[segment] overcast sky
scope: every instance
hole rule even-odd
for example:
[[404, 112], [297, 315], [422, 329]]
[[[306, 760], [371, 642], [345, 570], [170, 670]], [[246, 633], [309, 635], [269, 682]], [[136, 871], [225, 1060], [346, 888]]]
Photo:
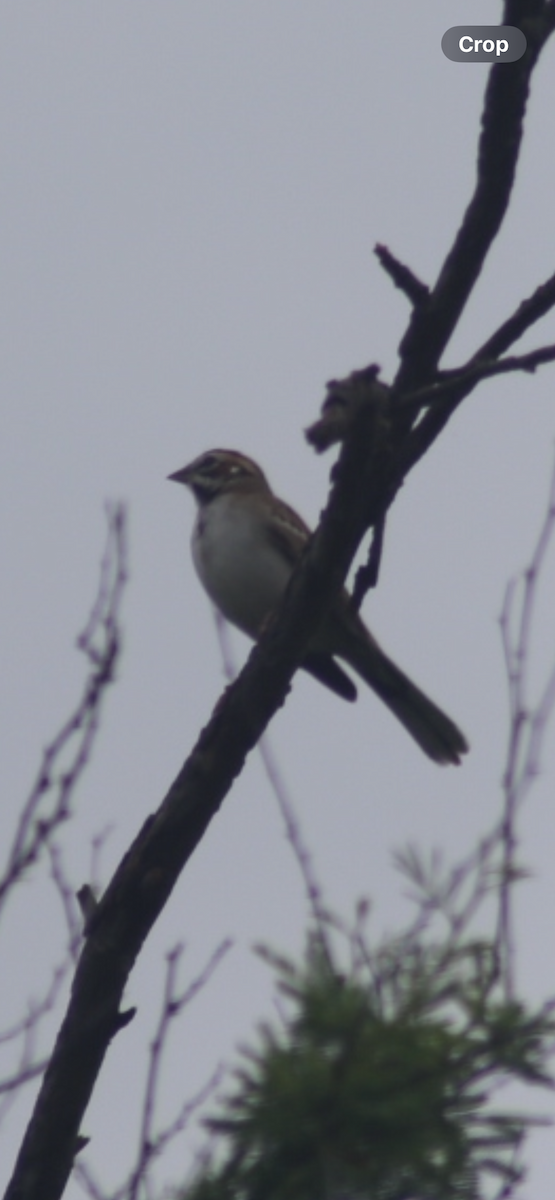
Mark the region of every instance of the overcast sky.
[[[114, 0], [102, 3], [19, 0], [0, 11], [0, 94], [2, 310], [0, 519], [3, 568], [0, 683], [3, 739], [2, 841], [8, 838], [44, 747], [79, 696], [84, 667], [73, 644], [94, 597], [108, 498], [124, 498], [129, 504], [131, 575], [125, 606], [125, 650], [94, 758], [77, 798], [79, 815], [63, 836], [67, 869], [76, 888], [90, 878], [90, 839], [110, 825], [102, 860], [103, 882], [175, 776], [223, 686], [222, 669], [211, 612], [189, 560], [193, 501], [165, 477], [211, 445], [236, 447], [259, 460], [277, 490], [313, 522], [325, 501], [331, 457], [314, 457], [301, 432], [317, 415], [326, 380], [376, 360], [390, 380], [408, 308], [371, 253], [383, 241], [426, 281], [433, 282], [470, 195], [486, 66], [451, 63], [441, 52], [441, 37], [450, 24], [499, 21], [500, 3], [316, 1]], [[473, 746], [463, 768], [441, 770], [426, 760], [388, 712], [366, 691], [349, 707], [304, 676], [271, 727], [271, 740], [329, 904], [347, 917], [361, 894], [373, 898], [375, 934], [398, 928], [410, 911], [390, 854], [410, 841], [458, 857], [489, 827], [498, 811], [509, 714], [498, 622], [506, 580], [528, 560], [544, 511], [554, 448], [553, 368], [485, 384], [470, 397], [400, 494], [389, 522], [380, 588], [365, 604], [366, 619], [395, 659], [459, 722]], [[165, 1115], [196, 1090], [272, 1008], [272, 976], [251, 953], [257, 939], [289, 952], [299, 951], [307, 917], [303, 889], [269, 785], [255, 752], [177, 888], [127, 989], [138, 1018], [114, 1043], [84, 1124], [90, 1160], [106, 1189], [120, 1181], [134, 1149], [146, 1050], [160, 999], [164, 951], [184, 940], [184, 984], [225, 936], [236, 946], [176, 1033], [165, 1075]], [[446, 362], [461, 362], [554, 268], [555, 40], [537, 69], [512, 207]], [[555, 733], [546, 740], [542, 775], [522, 821], [523, 858], [534, 874], [519, 892], [520, 986], [536, 1002], [555, 992], [552, 939], [555, 892]], [[2, 1028], [42, 986], [63, 944], [63, 927], [52, 890], [39, 871], [22, 886], [3, 933]], [[545, 571], [532, 667], [536, 687], [554, 657], [555, 553]], [[531, 1197], [552, 1193], [553, 1130], [534, 1135]], [[28, 1092], [0, 1133], [0, 1184], [8, 1177], [32, 1098]], [[202, 1136], [196, 1131], [174, 1148], [162, 1176], [180, 1178]], [[523, 343], [529, 347], [555, 340], [553, 313]], [[549, 1111], [549, 1097], [531, 1096], [533, 1111]], [[233, 642], [240, 663], [248, 645], [238, 635]]]

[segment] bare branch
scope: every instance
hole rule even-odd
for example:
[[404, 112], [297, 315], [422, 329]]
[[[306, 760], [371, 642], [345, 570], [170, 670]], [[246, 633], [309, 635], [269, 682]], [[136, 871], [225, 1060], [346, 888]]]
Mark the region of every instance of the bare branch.
[[206, 985], [233, 943], [227, 938], [216, 950], [199, 976], [180, 994], [177, 989], [177, 975], [183, 948], [180, 944], [167, 954], [163, 1001], [157, 1026], [150, 1049], [150, 1060], [144, 1095], [136, 1160], [125, 1181], [108, 1194], [102, 1188], [88, 1163], [78, 1160], [75, 1170], [76, 1177], [92, 1200], [138, 1200], [141, 1193], [149, 1190], [151, 1170], [174, 1138], [184, 1130], [191, 1118], [206, 1101], [221, 1081], [222, 1068], [218, 1067], [196, 1096], [182, 1104], [177, 1114], [166, 1126], [155, 1133], [155, 1113], [158, 1097], [163, 1055], [167, 1047], [172, 1026], [183, 1011]]
[[71, 1170], [81, 1119], [110, 1041], [130, 1017], [119, 1009], [126, 980], [144, 941], [172, 891], [182, 869], [194, 851], [248, 755], [283, 699], [307, 646], [343, 581], [374, 507], [383, 500], [384, 471], [390, 468], [382, 446], [383, 432], [372, 410], [362, 408], [341, 451], [336, 478], [326, 513], [290, 583], [278, 614], [270, 621], [237, 680], [227, 690], [155, 816], [148, 819], [119, 866], [92, 919], [89, 934], [78, 964], [69, 1005], [6, 1195], [6, 1200], [58, 1200]]
[[7, 1112], [25, 1085], [43, 1074], [47, 1061], [42, 1057], [36, 1058], [35, 1046], [40, 1023], [47, 1014], [53, 1010], [69, 970], [70, 962], [69, 958], [54, 970], [51, 982], [44, 996], [38, 1001], [33, 1001], [29, 1004], [27, 1013], [20, 1021], [2, 1033], [0, 1041], [5, 1047], [19, 1043], [17, 1050], [17, 1065], [13, 1071], [0, 1080], [0, 1125], [3, 1121]]
[[[156, 814], [148, 819], [119, 866], [90, 921], [88, 936], [77, 968], [69, 1007], [6, 1195], [6, 1200], [59, 1200], [77, 1150], [80, 1122], [111, 1039], [129, 1021], [129, 1013], [120, 1012], [123, 990], [138, 953], [186, 864], [252, 749], [286, 696], [291, 678], [343, 581], [365, 531], [384, 515], [423, 443], [406, 437], [408, 414], [388, 405], [388, 413], [377, 415], [376, 406], [362, 404], [349, 423], [327, 509], [275, 617], [271, 620], [237, 680], [227, 690]], [[509, 201], [519, 149], [531, 71], [549, 32], [547, 18], [550, 7], [538, 0], [533, 11], [541, 16], [527, 27], [528, 51], [518, 63], [492, 68], [487, 89], [475, 192], [430, 298], [415, 309], [400, 351], [402, 360], [395, 387], [397, 395], [430, 382], [498, 229]]]
[[68, 948], [71, 959], [75, 962], [77, 958], [83, 935], [82, 924], [78, 912], [75, 890], [69, 882], [66, 875], [61, 847], [55, 843], [50, 843], [48, 847], [51, 871], [51, 878], [60, 901], [68, 935]]
[[480, 360], [496, 359], [520, 338], [523, 334], [555, 305], [555, 272], [542, 284], [537, 287], [532, 295], [523, 301], [516, 310], [490, 337], [476, 353], [473, 359]]
[[[40, 1018], [52, 1009], [57, 998], [61, 984], [67, 973], [68, 966], [64, 963], [56, 968], [53, 973], [51, 982], [47, 991], [42, 999], [30, 1005], [28, 1013], [12, 1026], [0, 1033], [0, 1044], [11, 1042], [18, 1038], [27, 1030], [29, 1026], [37, 1023]], [[0, 1083], [0, 1092], [3, 1087]]]
[[[4, 874], [0, 879], [0, 911], [10, 891], [49, 843], [55, 831], [71, 815], [71, 801], [77, 782], [89, 760], [98, 727], [102, 704], [108, 686], [113, 681], [120, 648], [119, 611], [126, 576], [125, 512], [122, 506], [117, 505], [108, 511], [108, 529], [106, 547], [102, 561], [98, 594], [86, 628], [77, 640], [78, 647], [85, 653], [91, 670], [77, 708], [44, 752], [37, 780], [23, 809], [14, 838]], [[69, 765], [63, 766], [64, 756], [69, 756]]]
[[150, 1062], [145, 1092], [136, 1165], [125, 1187], [125, 1194], [128, 1200], [138, 1200], [140, 1186], [145, 1180], [152, 1163], [161, 1156], [166, 1147], [177, 1134], [182, 1131], [192, 1115], [214, 1090], [221, 1077], [221, 1067], [217, 1068], [209, 1081], [192, 1101], [187, 1101], [181, 1108], [176, 1118], [160, 1132], [154, 1134], [154, 1120], [163, 1053], [167, 1043], [171, 1024], [191, 1001], [205, 986], [232, 945], [227, 938], [215, 951], [206, 967], [194, 982], [180, 995], [177, 991], [177, 975], [183, 947], [178, 946], [168, 953], [163, 1004], [158, 1024], [150, 1051]]
[[8, 1110], [24, 1086], [35, 1079], [43, 1073], [47, 1060], [36, 1057], [35, 1047], [39, 1026], [44, 1017], [53, 1010], [69, 970], [70, 962], [69, 956], [53, 973], [51, 982], [44, 996], [38, 1001], [32, 1001], [24, 1018], [0, 1035], [0, 1042], [5, 1048], [20, 1042], [17, 1055], [17, 1065], [13, 1071], [0, 1080], [0, 1124], [2, 1123]]
[[[540, 17], [526, 26], [527, 50], [523, 57], [507, 69], [504, 64], [491, 67], [486, 91], [478, 153], [477, 178], [474, 193], [428, 301], [415, 309], [399, 349], [401, 364], [395, 383], [398, 392], [424, 385], [434, 373], [479, 275], [490, 247], [498, 232], [510, 199], [519, 154], [532, 71], [552, 29], [545, 5], [536, 6]], [[530, 16], [530, 4], [523, 9], [523, 17]]]
[[[284, 825], [287, 837], [297, 862], [303, 883], [307, 900], [316, 927], [322, 935], [327, 916], [323, 906], [321, 889], [315, 874], [310, 853], [304, 841], [297, 815], [272, 750], [268, 735], [263, 735], [257, 745], [267, 777], [277, 802]], [[225, 675], [229, 682], [233, 682], [237, 675], [229, 637], [229, 626], [217, 609], [213, 611]]]
[[519, 356], [512, 356], [496, 361], [478, 361], [474, 359], [468, 364], [460, 368], [442, 372], [438, 381], [396, 399], [396, 406], [403, 409], [419, 410], [424, 407], [451, 400], [455, 393], [459, 403], [461, 391], [466, 397], [478, 382], [486, 378], [517, 371], [534, 373], [539, 366], [555, 360], [555, 345], [549, 345]]
[[396, 287], [403, 291], [413, 305], [417, 306], [423, 303], [429, 296], [429, 288], [408, 267], [395, 257], [385, 245], [377, 243], [374, 252], [383, 268], [393, 281]]
[[[495, 896], [497, 904], [496, 930], [493, 944], [494, 958], [484, 968], [490, 988], [500, 983], [507, 1001], [514, 997], [513, 885], [527, 874], [517, 860], [518, 840], [516, 825], [518, 815], [539, 773], [541, 751], [548, 723], [555, 709], [555, 657], [537, 703], [530, 707], [527, 702], [528, 676], [535, 607], [542, 568], [555, 531], [555, 466], [554, 462], [547, 508], [530, 564], [520, 576], [511, 580], [507, 588], [500, 622], [509, 690], [510, 722], [501, 814], [492, 828], [469, 853], [453, 867], [445, 870], [439, 852], [431, 852], [427, 864], [412, 846], [395, 855], [396, 864], [415, 886], [410, 896], [418, 905], [417, 918], [408, 931], [408, 939], [421, 935], [435, 918], [447, 921], [450, 940], [455, 943], [465, 933], [484, 900]], [[515, 614], [519, 588], [522, 592], [519, 611]]]
[[[507, 995], [512, 996], [514, 987], [514, 944], [511, 902], [513, 881], [521, 874], [516, 864], [518, 844], [516, 821], [519, 810], [539, 772], [541, 750], [548, 721], [555, 707], [555, 661], [549, 673], [538, 703], [530, 710], [527, 701], [528, 680], [534, 612], [541, 570], [555, 530], [555, 466], [554, 462], [547, 510], [530, 564], [519, 578], [512, 579], [507, 588], [500, 622], [510, 700], [510, 728], [506, 767], [503, 781], [504, 797], [504, 811], [502, 825], [503, 855], [498, 924], [498, 941], [501, 953], [501, 967]], [[519, 584], [522, 592], [516, 632], [512, 634], [512, 628]]]
[[92, 1170], [89, 1165], [77, 1160], [75, 1167], [75, 1176], [85, 1191], [90, 1200], [116, 1200], [114, 1193], [109, 1196], [100, 1186]]
[[[475, 353], [462, 371], [469, 371], [466, 379], [461, 378], [460, 384], [450, 383], [451, 394], [446, 396], [442, 405], [431, 408], [413, 430], [406, 445], [401, 448], [400, 456], [403, 470], [407, 471], [419, 461], [440, 434], [461, 402], [473, 389], [480, 377], [479, 370], [482, 363], [493, 360], [511, 345], [536, 321], [555, 305], [555, 274], [535, 291], [533, 295], [522, 303], [516, 311]], [[402, 408], [405, 398], [398, 394], [395, 403]], [[446, 373], [442, 373], [441, 379], [437, 383], [438, 387]], [[509, 358], [503, 361], [510, 363], [515, 359]], [[435, 380], [430, 387], [436, 386]], [[422, 388], [422, 394], [428, 389]]]

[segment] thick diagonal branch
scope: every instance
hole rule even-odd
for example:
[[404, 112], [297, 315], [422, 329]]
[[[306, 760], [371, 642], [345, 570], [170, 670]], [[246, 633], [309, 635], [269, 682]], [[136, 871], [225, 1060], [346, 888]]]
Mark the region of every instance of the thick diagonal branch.
[[478, 153], [477, 178], [474, 192], [455, 238], [428, 299], [416, 307], [400, 347], [401, 364], [395, 383], [396, 390], [403, 391], [425, 385], [435, 371], [480, 273], [486, 256], [503, 220], [512, 190], [521, 141], [531, 75], [539, 54], [553, 26], [553, 15], [548, 5], [512, 3], [511, 11], [522, 13], [522, 18], [533, 17], [526, 25], [527, 51], [517, 63], [492, 66], [486, 91]]
[[170, 895], [183, 869], [272, 715], [281, 705], [309, 641], [342, 583], [369, 520], [380, 510], [390, 485], [391, 466], [384, 445], [388, 433], [372, 408], [362, 408], [341, 454], [336, 482], [323, 520], [289, 586], [281, 610], [253, 651], [241, 675], [226, 691], [160, 807], [146, 823], [119, 866], [105, 894], [91, 918], [88, 934], [75, 976], [70, 1003], [4, 1200], [60, 1200], [77, 1150], [81, 1122], [111, 1038], [126, 1024], [132, 1014], [120, 1012], [124, 988], [140, 949]]

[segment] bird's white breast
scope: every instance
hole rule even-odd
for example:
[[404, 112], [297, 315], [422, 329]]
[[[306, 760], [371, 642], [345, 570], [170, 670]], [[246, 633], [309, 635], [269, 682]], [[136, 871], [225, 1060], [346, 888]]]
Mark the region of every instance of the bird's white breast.
[[192, 539], [192, 555], [198, 575], [210, 597], [226, 618], [252, 637], [256, 637], [264, 621], [280, 599], [291, 573], [291, 566], [269, 539], [264, 515], [250, 496], [228, 494], [219, 496], [200, 510]]

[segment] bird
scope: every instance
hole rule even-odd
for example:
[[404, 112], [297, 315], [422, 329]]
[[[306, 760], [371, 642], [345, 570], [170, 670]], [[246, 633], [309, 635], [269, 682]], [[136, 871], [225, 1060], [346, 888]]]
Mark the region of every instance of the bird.
[[[274, 494], [265, 475], [256, 462], [237, 450], [216, 449], [205, 452], [167, 478], [184, 485], [191, 491], [199, 508], [191, 539], [192, 559], [203, 587], [222, 616], [254, 640], [259, 637], [271, 612], [276, 608], [311, 534], [309, 528], [295, 510]], [[358, 674], [394, 714], [425, 754], [437, 764], [458, 764], [469, 748], [466, 738], [454, 722], [390, 659], [354, 609], [347, 591], [342, 591], [310, 644], [301, 666], [321, 683], [346, 700], [356, 700], [357, 686], [335, 659], [339, 658]]]

